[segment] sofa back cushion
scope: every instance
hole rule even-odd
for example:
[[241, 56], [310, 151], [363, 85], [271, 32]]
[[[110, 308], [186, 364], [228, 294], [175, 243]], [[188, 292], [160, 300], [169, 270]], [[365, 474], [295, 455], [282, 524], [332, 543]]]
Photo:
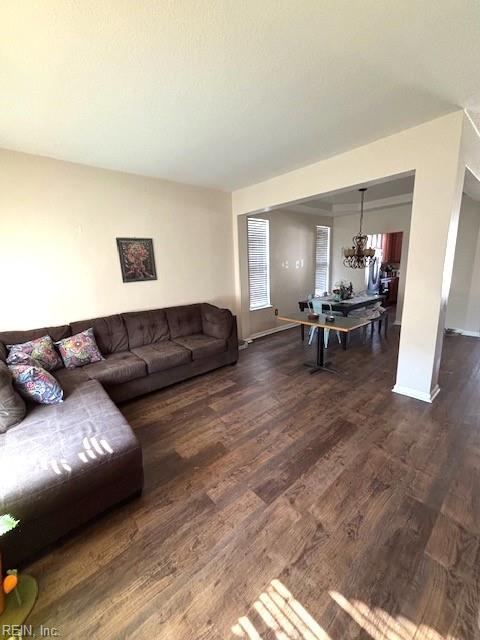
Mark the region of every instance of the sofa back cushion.
[[50, 336], [54, 342], [58, 341], [71, 335], [70, 326], [68, 325], [59, 325], [61, 326], [39, 328], [39, 329], [0, 332], [0, 360], [5, 362], [7, 355], [6, 344], [12, 345], [23, 343], [42, 337], [46, 335]]
[[164, 341], [169, 339], [170, 335], [166, 312], [162, 309], [152, 310], [136, 312], [130, 312], [122, 314], [123, 319], [126, 327], [130, 349]]
[[107, 354], [116, 352], [125, 351], [129, 349], [127, 331], [121, 315], [117, 314], [115, 315], [70, 323], [71, 333], [73, 335], [82, 332], [90, 328], [93, 328], [96, 342], [102, 354]]
[[5, 433], [7, 429], [21, 422], [25, 416], [26, 410], [25, 404], [23, 400], [13, 387], [12, 375], [5, 363], [0, 362], [0, 434]]
[[202, 331], [202, 325], [201, 304], [194, 304], [190, 305], [167, 308], [166, 312], [171, 338], [173, 339], [184, 336], [201, 333]]
[[202, 329], [203, 333], [209, 336], [227, 340], [231, 334], [233, 322], [233, 314], [227, 309], [222, 309], [207, 303], [203, 303], [201, 306], [202, 322]]

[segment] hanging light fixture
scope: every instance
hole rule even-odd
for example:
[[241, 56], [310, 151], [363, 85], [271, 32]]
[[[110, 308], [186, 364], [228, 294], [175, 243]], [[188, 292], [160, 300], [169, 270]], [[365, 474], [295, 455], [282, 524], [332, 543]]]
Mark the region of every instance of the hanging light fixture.
[[353, 237], [353, 246], [344, 248], [344, 265], [351, 268], [359, 269], [368, 267], [375, 259], [375, 249], [367, 247], [368, 236], [362, 233], [362, 229], [364, 208], [364, 201], [366, 188], [362, 188], [358, 190], [361, 194], [361, 205], [360, 228], [359, 233]]

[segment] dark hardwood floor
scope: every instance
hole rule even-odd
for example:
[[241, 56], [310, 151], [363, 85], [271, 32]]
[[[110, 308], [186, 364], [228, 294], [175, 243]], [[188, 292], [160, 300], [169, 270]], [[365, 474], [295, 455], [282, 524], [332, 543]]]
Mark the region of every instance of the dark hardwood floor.
[[301, 344], [298, 330], [289, 330], [258, 341], [242, 352], [238, 366], [223, 369], [123, 405], [122, 409], [143, 444], [147, 485], [142, 497], [114, 510], [83, 529], [27, 568], [40, 579], [40, 598], [30, 622], [59, 627], [62, 639], [96, 639], [223, 640], [231, 638], [293, 640], [361, 639], [388, 640], [474, 640], [479, 638], [480, 512], [480, 341], [473, 338], [446, 337], [441, 375], [441, 393], [433, 406], [393, 394], [399, 328], [392, 328], [388, 342], [382, 337], [362, 345], [358, 335], [345, 353], [331, 340], [331, 353], [341, 375], [311, 374], [302, 364], [314, 350]]

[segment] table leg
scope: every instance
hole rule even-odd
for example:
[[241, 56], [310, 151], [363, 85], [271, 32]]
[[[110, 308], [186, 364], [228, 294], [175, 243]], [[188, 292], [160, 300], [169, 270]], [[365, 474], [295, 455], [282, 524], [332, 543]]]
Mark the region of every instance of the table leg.
[[305, 337], [305, 329], [304, 324], [300, 324], [301, 330], [301, 338], [302, 342], [304, 341]]
[[317, 358], [316, 363], [318, 367], [324, 367], [324, 327], [318, 329], [317, 334]]
[[337, 371], [329, 366], [329, 363], [325, 363], [324, 333], [324, 327], [318, 327], [316, 332], [317, 336], [316, 363], [312, 364], [306, 362], [306, 366], [311, 367], [311, 374], [315, 373], [319, 371], [324, 371], [332, 373], [337, 373]]

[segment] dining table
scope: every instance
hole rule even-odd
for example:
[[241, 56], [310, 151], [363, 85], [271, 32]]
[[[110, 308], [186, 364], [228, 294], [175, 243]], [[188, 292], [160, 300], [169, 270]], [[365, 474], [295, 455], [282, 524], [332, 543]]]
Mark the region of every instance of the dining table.
[[352, 331], [369, 324], [369, 320], [361, 318], [351, 318], [340, 316], [336, 316], [332, 317], [324, 314], [314, 317], [314, 315], [305, 311], [306, 312], [284, 315], [278, 314], [278, 319], [286, 322], [298, 324], [303, 327], [312, 327], [316, 329], [317, 338], [316, 343], [316, 360], [312, 363], [305, 363], [305, 366], [312, 368], [310, 373], [315, 373], [319, 371], [323, 371], [331, 373], [338, 373], [338, 371], [332, 367], [329, 362], [325, 362], [324, 333], [326, 329], [337, 331], [344, 335], [348, 335]]
[[[385, 296], [381, 294], [367, 294], [355, 294], [351, 299], [339, 300], [334, 296], [324, 296], [314, 298], [322, 302], [322, 311], [331, 311], [340, 313], [346, 318], [352, 311], [373, 306], [379, 302], [382, 304], [385, 300]], [[299, 310], [302, 312], [309, 309], [309, 300], [304, 299], [298, 302]], [[305, 325], [301, 324], [301, 336], [302, 342], [305, 338]], [[346, 340], [343, 340], [344, 347], [346, 347]]]

